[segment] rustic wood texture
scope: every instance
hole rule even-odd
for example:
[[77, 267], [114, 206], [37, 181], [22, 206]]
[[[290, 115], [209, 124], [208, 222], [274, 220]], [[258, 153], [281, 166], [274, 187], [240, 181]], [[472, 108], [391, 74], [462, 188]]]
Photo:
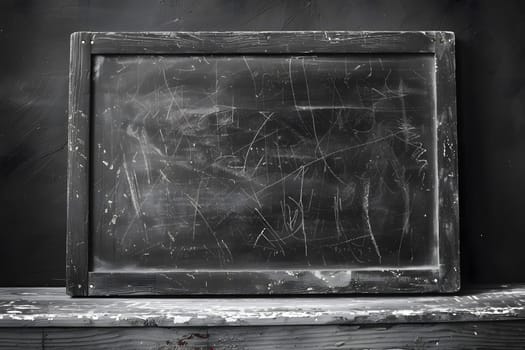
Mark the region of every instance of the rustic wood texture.
[[69, 298], [62, 288], [0, 288], [0, 327], [151, 327], [252, 326], [355, 324], [442, 322], [479, 321], [495, 321], [525, 319], [525, 286], [519, 286], [474, 290], [460, 295], [448, 296], [441, 295], [419, 296], [348, 297], [260, 298], [99, 298]]
[[352, 270], [350, 274], [347, 270], [297, 270], [275, 271], [244, 271], [240, 273], [233, 271], [213, 271], [196, 273], [192, 271], [172, 272], [139, 273], [129, 272], [89, 272], [89, 296], [106, 296], [117, 295], [124, 296], [188, 294], [189, 289], [193, 295], [224, 295], [241, 293], [246, 295], [299, 294], [328, 294], [361, 292], [368, 293], [379, 291], [383, 293], [416, 293], [437, 291], [439, 271], [430, 269], [397, 270], [393, 269], [386, 269], [382, 271]]
[[[448, 32], [212, 32], [96, 33], [83, 32], [72, 35], [69, 142], [68, 211], [68, 244], [67, 283], [68, 293], [74, 296], [98, 295], [267, 294], [364, 293], [451, 292], [459, 290], [458, 208], [454, 56], [454, 35]], [[434, 54], [436, 65], [435, 113], [428, 111], [432, 118], [437, 139], [430, 152], [433, 185], [428, 190], [439, 194], [433, 214], [439, 213], [439, 219], [432, 217], [437, 243], [428, 264], [409, 266], [401, 263], [385, 266], [374, 264], [355, 269], [349, 265], [337, 269], [329, 264], [322, 271], [313, 268], [295, 269], [284, 266], [274, 273], [274, 268], [221, 269], [211, 273], [209, 268], [170, 270], [170, 268], [134, 269], [132, 263], [128, 269], [94, 269], [98, 257], [88, 248], [93, 246], [88, 237], [95, 230], [90, 213], [94, 203], [88, 203], [95, 198], [88, 192], [94, 179], [88, 165], [94, 161], [89, 147], [90, 123], [90, 91], [91, 55], [194, 54], [198, 53], [233, 55], [256, 54], [368, 54]], [[408, 219], [404, 220], [400, 242], [404, 241]], [[134, 199], [136, 216], [141, 216], [140, 208]], [[380, 262], [381, 258], [375, 239], [372, 239]], [[307, 250], [306, 232], [304, 237], [305, 255]], [[279, 278], [283, 273], [294, 278]], [[335, 275], [337, 279], [335, 285], [331, 280]], [[369, 206], [367, 198], [364, 208]], [[406, 142], [411, 143], [407, 135]]]
[[43, 349], [43, 334], [44, 330], [36, 328], [14, 328], [8, 329], [4, 328], [0, 328], [0, 349]]
[[183, 53], [188, 54], [205, 53], [209, 54], [226, 53], [239, 53], [243, 54], [270, 53], [274, 54], [293, 53], [346, 53], [350, 52], [361, 53], [381, 52], [385, 53], [402, 52], [410, 52], [429, 53], [434, 51], [434, 44], [437, 32], [390, 32], [340, 31], [303, 31], [271, 32], [262, 31], [258, 32], [157, 32], [127, 33], [123, 32], [115, 33], [110, 32], [92, 33], [93, 44], [92, 51], [95, 54], [168, 54]]
[[22, 348], [27, 349], [160, 349], [164, 350], [185, 349], [322, 349], [512, 349], [522, 349], [525, 345], [525, 321], [504, 322], [448, 323], [380, 325], [362, 326], [344, 326], [332, 325], [312, 327], [305, 326], [263, 327], [168, 328], [43, 328], [21, 329], [0, 329], [0, 349]]
[[69, 294], [82, 296], [87, 294], [88, 250], [89, 218], [89, 150], [90, 90], [91, 62], [90, 46], [91, 44], [90, 35], [86, 33], [73, 33], [71, 37], [71, 46], [69, 88], [68, 141], [68, 169], [67, 192], [67, 216], [66, 287]]
[[458, 172], [457, 135], [455, 67], [455, 37], [453, 32], [440, 32], [436, 37], [436, 48], [435, 52], [436, 62], [436, 98], [437, 132], [438, 146], [436, 155], [439, 166], [439, 177], [437, 186], [439, 190], [439, 219], [438, 223], [440, 235], [439, 261], [442, 262], [441, 281], [440, 287], [442, 291], [453, 290], [459, 290], [460, 286], [459, 233], [459, 191], [458, 187], [459, 177]]

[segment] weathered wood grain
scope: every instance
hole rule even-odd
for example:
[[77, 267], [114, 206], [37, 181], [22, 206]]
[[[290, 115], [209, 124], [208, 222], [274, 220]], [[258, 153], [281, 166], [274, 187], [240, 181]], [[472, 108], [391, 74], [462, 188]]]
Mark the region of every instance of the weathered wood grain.
[[73, 33], [71, 37], [71, 46], [69, 88], [68, 141], [68, 168], [67, 191], [67, 219], [66, 284], [68, 293], [72, 295], [87, 295], [88, 250], [89, 220], [89, 150], [90, 90], [91, 62], [90, 47], [91, 43], [89, 33]]
[[43, 349], [44, 330], [39, 328], [28, 328], [24, 329], [22, 328], [12, 328], [10, 329], [0, 328], [0, 349]]
[[475, 290], [459, 295], [448, 295], [361, 297], [249, 298], [69, 298], [61, 288], [0, 288], [0, 327], [151, 327], [252, 326], [309, 325], [399, 323], [483, 321], [495, 321], [525, 319], [525, 286], [519, 286]]
[[[209, 331], [205, 328], [130, 328], [102, 328], [80, 329], [48, 328], [43, 330], [44, 343], [45, 349], [68, 349], [72, 348], [79, 349], [157, 349], [161, 350], [182, 349], [211, 349], [212, 346], [209, 341]], [[222, 334], [224, 330], [223, 328], [211, 328], [212, 332]]]
[[426, 53], [433, 52], [436, 32], [365, 32], [337, 31], [291, 31], [283, 32], [262, 31], [258, 32], [140, 32], [136, 33], [114, 32], [107, 32], [93, 33], [93, 45], [92, 50], [94, 54], [139, 54], [170, 54], [183, 53], [187, 54], [204, 53], [210, 54], [231, 53], [253, 54], [268, 53], [276, 54], [291, 53], [345, 53], [349, 52], [364, 53], [380, 52], [384, 53], [393, 52], [415, 52]]
[[392, 269], [378, 270], [361, 270], [357, 269], [350, 272], [346, 270], [311, 270], [244, 271], [240, 273], [233, 271], [213, 271], [196, 273], [192, 271], [172, 272], [139, 273], [129, 272], [89, 272], [89, 296], [108, 296], [115, 295], [124, 296], [188, 294], [189, 289], [193, 295], [222, 295], [241, 294], [245, 295], [300, 294], [330, 294], [359, 292], [364, 293], [415, 293], [436, 291], [439, 274], [439, 270], [425, 269], [399, 270]]
[[358, 326], [340, 326], [334, 325], [311, 327], [307, 326], [261, 327], [169, 328], [45, 328], [23, 329], [0, 329], [0, 349], [22, 348], [27, 349], [131, 349], [231, 349], [460, 349], [522, 349], [525, 345], [525, 321], [508, 322], [445, 323], [437, 324], [409, 324]]
[[455, 37], [453, 32], [441, 32], [436, 35], [436, 125], [437, 141], [436, 155], [439, 171], [438, 187], [439, 191], [439, 216], [438, 227], [440, 240], [439, 245], [439, 262], [447, 262], [440, 265], [442, 269], [440, 287], [442, 291], [453, 290], [459, 290], [460, 286], [459, 233], [459, 193], [458, 184], [459, 180], [458, 169], [457, 139], [456, 96], [455, 73]]
[[491, 323], [429, 324], [397, 325], [339, 326], [299, 327], [295, 326], [279, 327], [251, 327], [227, 328], [223, 331], [216, 328], [209, 329], [209, 349], [268, 349], [272, 348], [285, 349], [459, 349], [496, 349], [500, 348], [511, 349], [522, 349], [525, 344], [525, 322], [519, 322]]

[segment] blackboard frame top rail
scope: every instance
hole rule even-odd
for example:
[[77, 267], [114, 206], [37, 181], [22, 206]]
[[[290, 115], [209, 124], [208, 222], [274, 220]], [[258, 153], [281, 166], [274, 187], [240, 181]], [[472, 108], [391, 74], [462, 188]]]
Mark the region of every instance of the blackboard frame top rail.
[[455, 37], [455, 31], [439, 30], [406, 30], [402, 31], [388, 30], [367, 30], [357, 31], [335, 30], [268, 30], [254, 31], [244, 30], [222, 31], [204, 30], [206, 31], [188, 31], [184, 30], [180, 31], [151, 31], [145, 30], [143, 31], [76, 31], [71, 33], [71, 35], [82, 34], [105, 35], [156, 35], [171, 36], [179, 34], [200, 34], [204, 35], [209, 34], [217, 35], [246, 34], [253, 35], [276, 34], [303, 34], [307, 35], [314, 34], [338, 34], [345, 35], [362, 36], [382, 34], [391, 34], [395, 35], [404, 34], [413, 34], [429, 36], [442, 35], [446, 35], [450, 37]]
[[285, 53], [294, 54], [317, 53], [397, 53], [401, 52], [410, 53], [435, 53], [440, 45], [454, 45], [455, 37], [454, 32], [448, 31], [230, 31], [226, 32], [214, 31], [179, 31], [95, 32], [83, 31], [72, 33], [72, 37], [76, 35], [85, 37], [84, 44], [90, 44], [91, 54], [169, 54], [186, 53], [231, 54], [235, 53], [254, 54], [281, 54]]

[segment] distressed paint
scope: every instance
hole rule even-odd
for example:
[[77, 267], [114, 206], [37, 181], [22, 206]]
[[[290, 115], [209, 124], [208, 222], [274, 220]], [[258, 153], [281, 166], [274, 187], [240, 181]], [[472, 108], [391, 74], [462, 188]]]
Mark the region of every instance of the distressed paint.
[[113, 326], [124, 327], [248, 326], [321, 325], [337, 324], [342, 325], [360, 324], [461, 322], [518, 320], [525, 318], [525, 287], [517, 285], [474, 290], [455, 296], [418, 296], [404, 297], [396, 296], [368, 297], [249, 298], [226, 299], [222, 298], [157, 298], [151, 299], [109, 298], [69, 299], [60, 288], [0, 288], [0, 327], [109, 327]]

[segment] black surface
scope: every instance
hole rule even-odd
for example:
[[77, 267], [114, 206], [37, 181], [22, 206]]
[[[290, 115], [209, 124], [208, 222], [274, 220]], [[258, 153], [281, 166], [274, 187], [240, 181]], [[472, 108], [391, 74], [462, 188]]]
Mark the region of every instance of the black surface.
[[131, 2], [2, 1], [0, 5], [0, 100], [1, 212], [2, 232], [0, 248], [1, 284], [6, 285], [63, 285], [64, 281], [67, 76], [70, 32], [81, 30], [302, 30], [451, 30], [456, 32], [460, 163], [461, 235], [463, 280], [469, 282], [516, 282], [525, 280], [524, 264], [525, 222], [521, 213], [525, 195], [525, 134], [524, 125], [525, 75], [521, 65], [525, 57], [525, 45], [520, 37], [524, 29], [524, 6], [518, 1], [497, 2], [393, 1], [303, 2], [259, 2], [211, 1], [195, 3], [191, 1]]
[[93, 246], [94, 271], [126, 268], [187, 269], [268, 269], [327, 268], [435, 265], [437, 256], [436, 170], [435, 59], [430, 54], [262, 56], [98, 56], [93, 60], [92, 153]]

